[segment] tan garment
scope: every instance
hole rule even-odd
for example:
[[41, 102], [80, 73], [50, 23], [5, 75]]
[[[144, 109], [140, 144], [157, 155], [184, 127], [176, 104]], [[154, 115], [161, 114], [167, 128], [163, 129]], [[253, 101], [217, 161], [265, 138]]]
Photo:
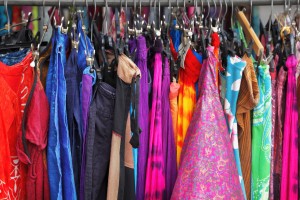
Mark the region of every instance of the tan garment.
[[240, 155], [242, 171], [243, 176], [246, 190], [247, 199], [251, 199], [251, 139], [251, 118], [250, 111], [258, 104], [259, 100], [259, 91], [258, 84], [252, 60], [246, 55], [242, 58], [247, 64], [243, 72], [238, 100], [237, 105], [237, 111], [236, 116], [238, 124], [239, 146]]
[[119, 56], [119, 61], [117, 70], [117, 74], [119, 78], [123, 81], [128, 84], [131, 84], [132, 82], [132, 78], [139, 76], [141, 76], [141, 74], [140, 70], [133, 61], [126, 56], [127, 55], [121, 54], [123, 55]]
[[[120, 135], [114, 132], [113, 132], [112, 136], [111, 147], [110, 161], [109, 170], [108, 183], [107, 196], [107, 200], [117, 200], [118, 198], [119, 183], [120, 171], [120, 155], [121, 141], [122, 139]], [[142, 75], [139, 69], [127, 56], [123, 54], [123, 55], [119, 56], [119, 60], [118, 64], [117, 73], [118, 77], [127, 84], [131, 84], [134, 77]], [[124, 163], [125, 167], [134, 168], [134, 163], [133, 158], [132, 147], [130, 143], [129, 143], [131, 136], [130, 118], [128, 112], [127, 124], [126, 122], [125, 140]]]
[[110, 156], [109, 173], [108, 180], [107, 199], [108, 200], [117, 200], [118, 198], [119, 179], [120, 171], [120, 152], [121, 140], [121, 136], [113, 131], [112, 135], [112, 139]]
[[133, 149], [131, 143], [130, 145], [131, 134], [130, 117], [129, 113], [128, 112], [128, 117], [126, 125], [125, 138], [125, 143], [124, 162], [124, 166], [129, 168], [134, 169], [133, 151]]

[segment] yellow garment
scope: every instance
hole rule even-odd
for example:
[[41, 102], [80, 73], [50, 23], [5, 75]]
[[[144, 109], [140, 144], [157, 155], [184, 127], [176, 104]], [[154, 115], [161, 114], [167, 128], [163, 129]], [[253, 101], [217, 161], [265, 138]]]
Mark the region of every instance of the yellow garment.
[[195, 84], [199, 78], [200, 70], [202, 65], [199, 61], [194, 54], [190, 48], [186, 55], [184, 63], [186, 68], [180, 68], [179, 73], [179, 83], [180, 85], [178, 103], [178, 113], [177, 136], [177, 140], [176, 144], [177, 152], [177, 163], [179, 168], [181, 152], [184, 141], [186, 134], [188, 128], [193, 115], [194, 109], [196, 102], [196, 95]]
[[178, 120], [177, 122], [178, 116], [178, 102], [177, 100], [180, 87], [180, 84], [176, 83], [177, 82], [172, 82], [170, 86], [170, 91], [169, 95], [170, 103], [170, 109], [172, 117], [172, 121], [173, 127], [174, 136], [175, 144], [177, 143], [177, 128]]

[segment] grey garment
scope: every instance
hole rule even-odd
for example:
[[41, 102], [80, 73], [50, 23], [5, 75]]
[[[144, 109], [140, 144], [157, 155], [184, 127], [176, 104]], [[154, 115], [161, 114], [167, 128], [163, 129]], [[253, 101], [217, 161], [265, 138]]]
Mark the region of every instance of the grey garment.
[[107, 195], [108, 176], [109, 170], [109, 165], [111, 146], [112, 132], [114, 115], [114, 111], [116, 95], [116, 91], [113, 87], [106, 83], [100, 81], [96, 84], [90, 108], [88, 129], [87, 138], [86, 153], [87, 151], [86, 160], [86, 166], [84, 195], [86, 199], [92, 200], [97, 199], [106, 199]]

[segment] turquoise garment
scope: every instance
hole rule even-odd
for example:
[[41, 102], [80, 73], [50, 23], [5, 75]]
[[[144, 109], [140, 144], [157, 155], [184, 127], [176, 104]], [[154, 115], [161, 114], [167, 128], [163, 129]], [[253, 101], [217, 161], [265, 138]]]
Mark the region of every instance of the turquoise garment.
[[[0, 6], [0, 29], [4, 28], [7, 23], [8, 22], [6, 13], [5, 8], [4, 6]], [[11, 25], [12, 23], [12, 7], [10, 6], [8, 6], [8, 11], [10, 22]], [[7, 32], [7, 30], [3, 30], [1, 31], [0, 32], [0, 36], [2, 36], [6, 34]]]
[[[135, 192], [136, 192], [137, 176], [137, 172], [138, 172], [137, 168], [138, 160], [137, 162], [138, 156], [138, 148], [132, 148], [133, 155], [134, 167], [134, 180], [135, 186], [134, 184]], [[133, 111], [132, 108], [132, 104], [130, 107], [130, 113], [131, 115]], [[133, 134], [131, 131], [131, 135], [133, 136]]]
[[227, 123], [233, 147], [234, 154], [237, 167], [241, 186], [245, 200], [246, 198], [246, 193], [243, 179], [240, 160], [239, 151], [238, 139], [237, 124], [236, 116], [237, 102], [241, 83], [242, 75], [243, 71], [246, 66], [246, 62], [242, 60], [238, 57], [232, 57], [228, 56], [227, 59], [226, 83], [226, 88], [224, 104], [224, 109]]

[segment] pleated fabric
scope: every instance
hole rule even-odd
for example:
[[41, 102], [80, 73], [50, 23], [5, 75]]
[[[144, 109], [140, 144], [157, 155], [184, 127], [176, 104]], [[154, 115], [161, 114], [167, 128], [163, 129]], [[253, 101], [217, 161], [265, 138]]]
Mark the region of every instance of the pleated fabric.
[[214, 47], [207, 47], [208, 53], [208, 57], [204, 62], [199, 80], [199, 91], [200, 95], [184, 142], [178, 174], [171, 199], [175, 200], [201, 199], [243, 199], [243, 193], [240, 184], [236, 166], [232, 149], [232, 143], [231, 143], [222, 106], [220, 102], [218, 88], [216, 84], [216, 74], [215, 67], [217, 60], [213, 53]]
[[282, 171], [281, 190], [281, 199], [298, 199], [298, 153], [298, 117], [296, 87], [296, 77], [295, 79], [296, 67], [297, 61], [295, 55], [290, 55], [286, 62], [286, 66], [288, 70], [287, 83], [286, 105], [285, 114], [284, 132], [283, 143]]
[[271, 150], [271, 135], [272, 127], [271, 92], [271, 79], [268, 65], [260, 65], [257, 70], [258, 70], [257, 76], [260, 94], [258, 95], [260, 96], [258, 105], [254, 109], [253, 113], [252, 136], [252, 168], [251, 191], [251, 199], [255, 200], [262, 199], [268, 199], [269, 195], [270, 166]]
[[186, 133], [190, 123], [193, 113], [196, 102], [196, 94], [195, 83], [197, 82], [200, 72], [201, 67], [202, 65], [194, 54], [191, 49], [188, 49], [185, 59], [185, 68], [180, 68], [179, 73], [179, 82], [180, 86], [178, 100], [178, 108], [177, 141], [176, 145], [177, 149], [177, 163], [179, 167], [181, 151]]
[[253, 64], [252, 59], [245, 55], [242, 58], [247, 64], [243, 72], [241, 83], [240, 90], [237, 103], [237, 110], [236, 115], [238, 126], [238, 136], [239, 148], [241, 163], [242, 172], [244, 180], [247, 199], [251, 199], [250, 191], [251, 185], [251, 110], [258, 104], [259, 98], [259, 90], [256, 76]]
[[150, 116], [149, 146], [146, 173], [146, 177], [145, 194], [144, 199], [147, 200], [163, 199], [165, 188], [165, 181], [164, 172], [165, 168], [163, 159], [162, 138], [162, 108], [161, 104], [162, 92], [162, 55], [161, 57], [162, 46], [161, 41], [157, 40], [155, 46], [156, 48], [154, 58], [153, 70], [154, 70], [153, 76], [152, 95], [152, 104]]

